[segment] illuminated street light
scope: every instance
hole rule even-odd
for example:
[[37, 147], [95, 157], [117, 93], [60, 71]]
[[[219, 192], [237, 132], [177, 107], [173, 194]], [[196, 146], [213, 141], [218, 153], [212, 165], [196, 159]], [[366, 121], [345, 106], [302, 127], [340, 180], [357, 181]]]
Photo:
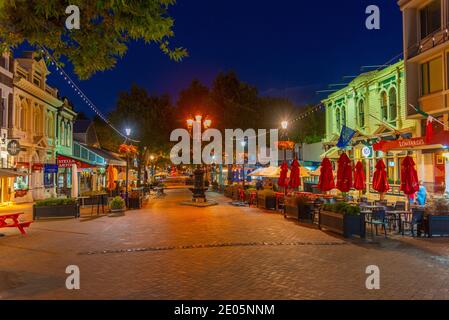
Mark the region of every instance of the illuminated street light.
[[201, 123], [202, 117], [201, 115], [196, 115], [195, 118], [196, 122], [197, 122]]
[[288, 126], [288, 121], [282, 121], [281, 125], [282, 129], [287, 130]]
[[194, 120], [190, 118], [186, 120], [188, 128], [192, 128], [193, 126]]
[[131, 133], [131, 129], [130, 128], [126, 128], [125, 131], [126, 135], [129, 137]]
[[204, 126], [206, 129], [210, 128], [212, 124], [212, 120], [208, 119], [205, 119], [204, 122]]

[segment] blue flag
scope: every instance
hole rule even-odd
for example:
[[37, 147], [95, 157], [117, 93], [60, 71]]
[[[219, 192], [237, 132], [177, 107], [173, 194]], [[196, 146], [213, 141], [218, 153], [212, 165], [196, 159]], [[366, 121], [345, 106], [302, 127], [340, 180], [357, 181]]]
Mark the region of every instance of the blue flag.
[[349, 143], [352, 139], [356, 132], [352, 129], [348, 127], [345, 125], [343, 125], [338, 143], [337, 142], [337, 147], [341, 148], [345, 148]]

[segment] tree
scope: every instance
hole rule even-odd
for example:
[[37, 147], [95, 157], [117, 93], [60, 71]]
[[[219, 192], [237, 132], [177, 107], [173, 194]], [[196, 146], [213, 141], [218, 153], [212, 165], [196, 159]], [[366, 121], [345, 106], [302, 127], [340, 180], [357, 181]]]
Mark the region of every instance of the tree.
[[[159, 154], [157, 155], [168, 154], [171, 145], [169, 140], [170, 134], [175, 125], [174, 120], [174, 109], [168, 95], [150, 95], [146, 89], [133, 84], [129, 91], [120, 92], [117, 101], [116, 107], [109, 115], [109, 119], [114, 126], [118, 128], [125, 128], [129, 127], [132, 131], [131, 138], [140, 142], [135, 144], [138, 148], [138, 166], [139, 176], [143, 167], [148, 163], [150, 155]], [[101, 144], [108, 148], [113, 148], [112, 151], [117, 151], [119, 143], [123, 143], [123, 137], [117, 137], [119, 136], [111, 133], [113, 131], [104, 124], [104, 131], [100, 127], [98, 134]]]
[[194, 116], [199, 113], [207, 113], [211, 118], [215, 118], [216, 115], [211, 114], [211, 103], [209, 95], [209, 88], [204, 85], [198, 80], [194, 79], [189, 86], [189, 87], [181, 91], [177, 102], [178, 112], [185, 119], [190, 116]]
[[[159, 45], [160, 49], [172, 59], [178, 61], [187, 56], [187, 51], [183, 48], [170, 49], [168, 39], [174, 35], [172, 29], [175, 21], [168, 15], [168, 9], [177, 0], [134, 0], [130, 1], [102, 0], [31, 0], [0, 0], [0, 52], [16, 47], [26, 41], [36, 47], [43, 47], [52, 51], [55, 58], [59, 60], [63, 55], [74, 65], [74, 72], [82, 79], [86, 79], [98, 71], [104, 71], [114, 67], [118, 59], [124, 56], [127, 50], [127, 42], [131, 40], [142, 40], [148, 43], [155, 43]], [[65, 22], [69, 15], [64, 12], [69, 5], [77, 5], [80, 10], [80, 30], [69, 30], [65, 28]]]

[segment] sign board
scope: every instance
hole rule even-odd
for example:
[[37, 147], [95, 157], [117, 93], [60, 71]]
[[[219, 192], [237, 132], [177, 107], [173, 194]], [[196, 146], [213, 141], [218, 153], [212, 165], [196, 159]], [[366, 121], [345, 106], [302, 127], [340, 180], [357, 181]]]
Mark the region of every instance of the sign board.
[[362, 156], [366, 158], [370, 157], [372, 154], [372, 148], [367, 146], [366, 146], [362, 148]]
[[57, 163], [58, 167], [63, 168], [71, 168], [73, 164], [77, 164], [77, 168], [81, 168], [85, 169], [89, 168], [93, 168], [94, 166], [84, 162], [67, 156], [59, 155], [57, 157]]
[[44, 164], [44, 172], [45, 174], [58, 173], [58, 165], [54, 164]]
[[12, 156], [16, 156], [20, 153], [21, 149], [21, 148], [20, 144], [18, 140], [10, 140], [7, 145], [7, 150], [8, 154]]

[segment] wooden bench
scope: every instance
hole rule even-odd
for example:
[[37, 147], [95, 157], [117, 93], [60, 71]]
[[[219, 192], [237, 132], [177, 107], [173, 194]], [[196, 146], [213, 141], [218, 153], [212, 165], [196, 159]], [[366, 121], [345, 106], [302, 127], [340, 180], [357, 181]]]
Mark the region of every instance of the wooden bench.
[[25, 221], [23, 222], [19, 221], [19, 216], [23, 214], [23, 212], [21, 213], [16, 213], [12, 214], [0, 215], [0, 228], [18, 228], [22, 235], [26, 234], [25, 228], [27, 228], [31, 225], [32, 221]]

